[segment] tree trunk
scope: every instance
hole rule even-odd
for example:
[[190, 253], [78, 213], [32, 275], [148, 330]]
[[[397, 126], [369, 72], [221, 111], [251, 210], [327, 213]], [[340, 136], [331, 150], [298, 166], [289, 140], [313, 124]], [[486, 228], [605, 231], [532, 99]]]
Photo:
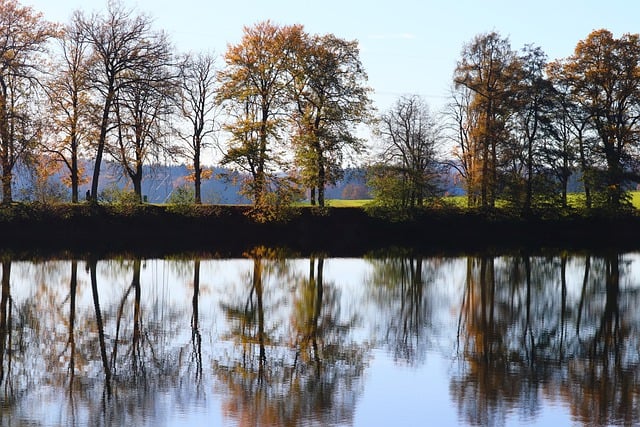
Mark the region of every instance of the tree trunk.
[[0, 86], [2, 91], [0, 97], [0, 145], [1, 143], [0, 151], [2, 174], [2, 186], [3, 204], [8, 204], [12, 202], [12, 171], [13, 167], [12, 152], [12, 140], [9, 127], [9, 115], [7, 103], [7, 85], [3, 77], [0, 81]]
[[587, 210], [592, 208], [592, 201], [590, 184], [589, 180], [590, 180], [588, 168], [585, 151], [584, 143], [582, 133], [582, 128], [578, 132], [578, 140], [579, 144], [580, 158], [582, 173], [582, 179], [584, 187], [585, 193], [585, 201]]
[[193, 161], [194, 173], [194, 202], [199, 205], [202, 204], [201, 194], [201, 190], [202, 170], [200, 162], [200, 147], [201, 143], [194, 137], [194, 147], [195, 149]]
[[113, 87], [113, 82], [110, 82], [110, 86], [103, 108], [103, 112], [101, 120], [100, 130], [96, 155], [95, 159], [92, 179], [90, 199], [92, 203], [97, 203], [98, 199], [98, 188], [101, 163], [106, 142], [107, 133], [109, 125], [109, 118], [111, 106], [115, 95]]
[[317, 205], [316, 204], [316, 189], [317, 188], [314, 187], [310, 188], [310, 204], [313, 206]]
[[194, 202], [199, 205], [202, 204], [201, 189], [201, 176], [202, 172], [199, 166], [194, 168]]
[[325, 167], [322, 155], [318, 155], [318, 188], [317, 186], [318, 192], [318, 204], [321, 208], [325, 206], [325, 194], [326, 174]]
[[3, 196], [2, 203], [7, 204], [12, 203], [12, 168], [8, 159], [2, 158], [2, 195]]
[[72, 203], [78, 203], [79, 199], [78, 195], [79, 179], [78, 161], [77, 146], [76, 136], [74, 134], [72, 137], [71, 152], [71, 177]]

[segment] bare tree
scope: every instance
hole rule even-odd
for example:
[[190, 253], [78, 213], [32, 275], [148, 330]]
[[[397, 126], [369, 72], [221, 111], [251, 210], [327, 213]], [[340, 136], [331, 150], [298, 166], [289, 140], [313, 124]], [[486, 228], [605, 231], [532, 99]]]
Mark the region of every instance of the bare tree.
[[136, 197], [142, 203], [142, 188], [143, 166], [153, 159], [158, 160], [164, 154], [172, 155], [172, 148], [169, 142], [169, 117], [173, 110], [175, 96], [177, 88], [177, 80], [170, 65], [171, 56], [168, 45], [165, 39], [160, 38], [154, 41], [159, 44], [155, 48], [156, 55], [149, 60], [144, 68], [129, 71], [126, 84], [122, 84], [115, 98], [114, 106], [116, 133], [116, 144], [106, 146], [107, 150], [120, 165], [131, 180]]
[[147, 66], [166, 54], [166, 37], [163, 33], [153, 31], [151, 19], [145, 15], [139, 15], [126, 8], [118, 1], [110, 1], [105, 15], [96, 14], [86, 17], [80, 13], [74, 17], [95, 57], [94, 66], [91, 71], [91, 80], [92, 86], [102, 101], [99, 126], [91, 188], [91, 201], [96, 203], [101, 165], [109, 134], [113, 127], [112, 112], [119, 92], [128, 85], [139, 80], [140, 70], [145, 70]]
[[393, 206], [405, 208], [421, 207], [426, 200], [437, 195], [438, 189], [439, 164], [437, 160], [437, 148], [441, 141], [440, 130], [425, 101], [417, 95], [401, 97], [392, 108], [381, 116], [379, 133], [382, 144], [381, 160], [373, 172], [373, 177], [370, 182], [378, 199], [382, 201], [386, 200]]
[[71, 23], [65, 27], [60, 42], [61, 55], [60, 60], [45, 87], [47, 95], [49, 115], [53, 132], [44, 148], [45, 152], [53, 155], [56, 160], [65, 165], [69, 172], [69, 182], [72, 192], [72, 203], [78, 203], [78, 188], [83, 178], [83, 172], [79, 162], [82, 147], [86, 146], [94, 129], [93, 122], [94, 105], [91, 101], [89, 93], [89, 84], [87, 71], [89, 66], [88, 55], [89, 48], [77, 24], [77, 20], [73, 19]]
[[216, 116], [218, 104], [215, 98], [216, 94], [215, 58], [211, 52], [206, 54], [187, 55], [181, 65], [181, 77], [180, 84], [181, 94], [179, 101], [181, 116], [188, 122], [188, 128], [178, 130], [179, 138], [185, 142], [185, 154], [190, 162], [195, 193], [195, 204], [202, 204], [201, 187], [201, 181], [210, 177], [202, 167], [202, 156], [205, 149], [211, 146], [215, 138], [216, 126]]

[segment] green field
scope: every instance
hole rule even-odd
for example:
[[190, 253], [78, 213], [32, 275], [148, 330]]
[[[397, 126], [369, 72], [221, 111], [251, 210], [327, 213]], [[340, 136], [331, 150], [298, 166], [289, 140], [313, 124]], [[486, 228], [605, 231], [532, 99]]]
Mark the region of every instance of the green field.
[[[335, 207], [362, 207], [374, 201], [372, 200], [352, 200], [332, 199], [325, 202], [326, 206]], [[573, 193], [568, 195], [568, 201], [571, 206], [576, 208], [580, 208], [584, 207], [584, 195], [580, 193]], [[466, 196], [449, 196], [444, 198], [444, 201], [448, 204], [462, 208], [466, 206]], [[630, 192], [632, 204], [636, 209], [640, 209], [640, 191], [633, 191]], [[306, 203], [302, 205], [309, 205]]]

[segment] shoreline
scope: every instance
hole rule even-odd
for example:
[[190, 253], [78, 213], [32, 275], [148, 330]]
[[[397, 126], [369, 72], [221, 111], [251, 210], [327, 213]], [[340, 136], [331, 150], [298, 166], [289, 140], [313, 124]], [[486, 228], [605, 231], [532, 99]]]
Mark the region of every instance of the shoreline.
[[264, 223], [255, 222], [245, 214], [251, 207], [226, 205], [176, 207], [149, 205], [118, 207], [107, 205], [92, 206], [88, 204], [51, 206], [21, 204], [0, 208], [0, 250], [42, 253], [71, 252], [102, 254], [128, 252], [156, 254], [171, 254], [185, 252], [199, 252], [223, 256], [238, 256], [255, 246], [281, 247], [300, 254], [325, 253], [335, 256], [356, 256], [392, 248], [407, 248], [423, 254], [493, 252], [497, 253], [524, 249], [531, 250], [554, 249], [602, 251], [613, 250], [630, 251], [640, 249], [640, 217], [633, 212], [613, 216], [576, 214], [551, 218], [532, 216], [525, 219], [497, 211], [486, 213], [470, 210], [435, 209], [422, 211], [412, 219], [397, 221], [369, 215], [363, 208], [294, 208], [287, 221]]

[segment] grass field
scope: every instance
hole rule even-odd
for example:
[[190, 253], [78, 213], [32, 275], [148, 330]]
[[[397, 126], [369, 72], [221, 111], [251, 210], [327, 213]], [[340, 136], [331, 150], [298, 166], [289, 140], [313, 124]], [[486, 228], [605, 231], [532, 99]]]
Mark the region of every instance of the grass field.
[[[362, 207], [374, 201], [372, 200], [350, 200], [332, 199], [325, 202], [326, 206], [335, 207]], [[578, 208], [584, 207], [584, 195], [579, 193], [573, 193], [568, 195], [568, 199], [569, 205]], [[449, 196], [444, 198], [445, 202], [454, 206], [462, 207], [466, 207], [466, 196]], [[630, 192], [632, 204], [636, 209], [640, 209], [640, 191], [633, 191]]]

